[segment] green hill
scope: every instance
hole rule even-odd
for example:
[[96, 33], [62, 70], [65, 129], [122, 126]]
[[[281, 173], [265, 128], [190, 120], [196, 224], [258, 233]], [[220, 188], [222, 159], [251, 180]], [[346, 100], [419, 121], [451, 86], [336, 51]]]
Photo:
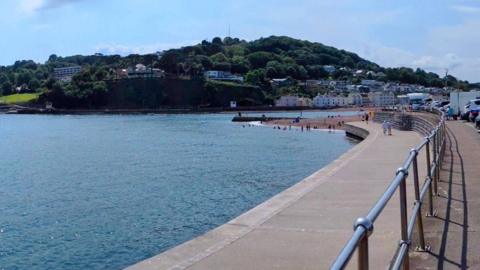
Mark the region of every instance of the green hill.
[[[384, 68], [351, 52], [324, 45], [320, 43], [295, 39], [283, 36], [273, 36], [252, 41], [247, 41], [236, 38], [215, 38], [211, 41], [203, 41], [197, 45], [168, 50], [159, 55], [155, 54], [122, 56], [116, 55], [101, 55], [60, 57], [52, 54], [43, 65], [30, 60], [15, 62], [12, 66], [0, 67], [0, 95], [11, 95], [18, 86], [30, 91], [46, 93], [40, 99], [53, 101], [56, 107], [105, 107], [124, 104], [140, 107], [145, 105], [144, 98], [134, 97], [136, 93], [152, 92], [148, 95], [156, 98], [149, 100], [148, 107], [169, 106], [220, 106], [224, 106], [225, 94], [220, 98], [216, 96], [230, 88], [245, 91], [249, 89], [261, 89], [262, 95], [254, 91], [248, 95], [242, 92], [240, 95], [251, 103], [269, 102], [278, 95], [289, 92], [306, 95], [313, 95], [296, 85], [280, 90], [271, 88], [269, 81], [274, 78], [289, 78], [294, 81], [328, 78], [351, 80], [360, 80], [352, 75], [352, 71], [358, 70], [371, 71], [382, 75], [378, 80], [416, 84], [427, 86], [443, 87], [446, 82], [450, 86], [467, 89], [469, 84], [450, 75], [444, 80], [436, 74], [419, 69], [403, 68]], [[148, 67], [159, 68], [166, 72], [167, 76], [164, 83], [131, 83], [127, 82], [111, 83], [117, 79], [116, 69], [132, 67], [139, 63]], [[202, 74], [207, 70], [227, 71], [245, 77], [244, 84], [214, 84], [206, 82]], [[71, 83], [56, 82], [51, 76], [54, 68], [81, 65], [83, 71], [74, 77]], [[185, 84], [184, 79], [188, 78], [194, 83], [187, 83], [188, 88], [174, 92], [164, 87], [172, 84], [178, 87]], [[337, 69], [330, 73], [323, 69], [326, 64]], [[142, 87], [141, 91], [135, 92], [135, 87]], [[123, 89], [129, 93], [120, 93], [118, 89]], [[178, 101], [183, 98], [180, 93], [186, 98], [183, 102]], [[130, 97], [130, 101], [119, 98]]]

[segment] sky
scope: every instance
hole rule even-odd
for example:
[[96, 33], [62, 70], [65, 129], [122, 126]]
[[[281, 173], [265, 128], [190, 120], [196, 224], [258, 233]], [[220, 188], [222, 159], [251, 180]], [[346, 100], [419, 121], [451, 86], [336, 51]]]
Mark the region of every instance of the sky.
[[363, 57], [386, 67], [417, 67], [444, 75], [446, 71], [460, 79], [480, 83], [480, 1], [428, 0], [361, 0], [240, 0], [66, 0], [0, 0], [0, 65], [11, 65], [17, 60], [31, 59], [42, 63], [52, 54], [63, 56], [100, 53], [109, 54], [149, 53], [166, 49], [195, 44], [205, 39], [210, 40], [215, 36], [226, 37], [230, 30], [230, 36], [248, 40], [252, 40], [273, 35], [284, 35], [317, 42], [354, 52]]

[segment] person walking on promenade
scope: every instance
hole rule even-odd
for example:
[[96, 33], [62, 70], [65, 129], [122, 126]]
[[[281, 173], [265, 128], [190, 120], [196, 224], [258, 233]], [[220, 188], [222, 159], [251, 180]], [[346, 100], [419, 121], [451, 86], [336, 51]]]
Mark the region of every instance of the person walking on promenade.
[[383, 134], [386, 135], [387, 135], [388, 125], [386, 120], [384, 120], [382, 124]]
[[387, 121], [387, 123], [388, 135], [391, 136], [392, 134], [392, 123], [389, 121]]
[[369, 116], [368, 112], [367, 114], [366, 112], [365, 117], [366, 124], [368, 124]]
[[452, 120], [453, 118], [454, 111], [452, 107], [449, 106], [447, 110], [447, 120]]

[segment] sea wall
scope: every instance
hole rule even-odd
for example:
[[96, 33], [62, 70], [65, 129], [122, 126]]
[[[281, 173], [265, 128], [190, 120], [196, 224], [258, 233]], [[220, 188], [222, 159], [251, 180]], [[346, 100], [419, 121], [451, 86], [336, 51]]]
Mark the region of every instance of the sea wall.
[[367, 138], [369, 134], [369, 131], [365, 129], [353, 125], [347, 124], [346, 124], [344, 125], [344, 129], [345, 131], [347, 136], [350, 137], [358, 139], [363, 140]]
[[424, 136], [428, 135], [440, 121], [440, 115], [435, 112], [430, 113], [422, 112], [410, 112], [406, 113], [396, 112], [377, 112], [374, 117], [374, 122], [381, 123], [386, 120], [390, 121], [396, 129], [407, 131], [414, 131], [419, 133]]

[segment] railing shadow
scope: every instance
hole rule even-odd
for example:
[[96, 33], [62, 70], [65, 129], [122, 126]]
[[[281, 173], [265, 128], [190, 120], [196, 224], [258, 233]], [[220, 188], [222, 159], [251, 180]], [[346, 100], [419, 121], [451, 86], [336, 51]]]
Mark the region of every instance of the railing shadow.
[[[437, 269], [445, 269], [445, 261], [462, 269], [467, 269], [468, 229], [468, 204], [466, 190], [465, 175], [463, 159], [462, 155], [460, 151], [458, 141], [455, 135], [451, 130], [447, 128], [448, 151], [450, 152], [448, 158], [450, 158], [449, 164], [447, 188], [448, 188], [446, 197], [441, 196], [447, 199], [445, 218], [437, 218], [444, 221], [443, 232], [438, 254], [432, 253], [431, 254], [438, 259], [437, 265]], [[446, 254], [449, 230], [451, 223], [462, 227], [462, 242], [461, 259], [459, 263], [447, 258]], [[453, 173], [455, 172], [454, 168], [456, 165], [460, 165], [461, 186], [462, 200], [454, 199], [453, 196], [453, 179], [454, 181]], [[461, 224], [452, 220], [451, 210], [452, 206], [452, 201], [456, 201], [463, 204], [463, 224]], [[454, 162], [458, 157], [459, 163]], [[453, 150], [455, 145], [455, 151]]]

